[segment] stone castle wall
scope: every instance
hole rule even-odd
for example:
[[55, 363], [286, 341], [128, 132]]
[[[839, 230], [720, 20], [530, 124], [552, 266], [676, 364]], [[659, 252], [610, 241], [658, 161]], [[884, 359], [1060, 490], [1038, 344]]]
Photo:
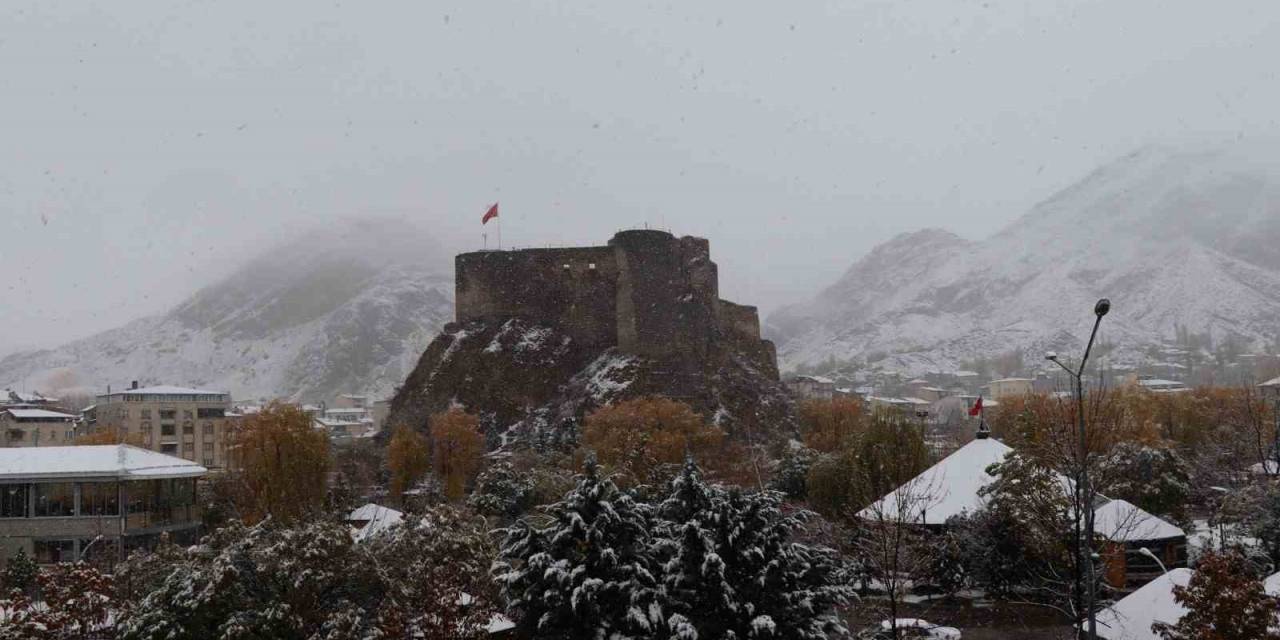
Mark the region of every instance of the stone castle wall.
[[628, 352], [695, 369], [712, 355], [720, 342], [730, 342], [776, 379], [777, 369], [773, 344], [761, 339], [757, 308], [720, 300], [718, 289], [718, 268], [710, 258], [709, 241], [697, 237], [678, 238], [664, 231], [634, 230], [619, 232], [603, 247], [476, 252], [458, 255], [456, 262], [458, 322], [487, 318], [520, 317], [555, 324], [580, 343], [600, 347], [618, 347]]

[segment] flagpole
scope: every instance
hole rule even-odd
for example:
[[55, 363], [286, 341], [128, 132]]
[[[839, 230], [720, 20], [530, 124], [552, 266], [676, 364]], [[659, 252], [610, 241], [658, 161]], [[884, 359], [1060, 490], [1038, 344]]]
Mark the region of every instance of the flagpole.
[[497, 216], [498, 222], [497, 230], [498, 250], [501, 251], [502, 249], [502, 236], [501, 232], [502, 228], [502, 220], [501, 215]]

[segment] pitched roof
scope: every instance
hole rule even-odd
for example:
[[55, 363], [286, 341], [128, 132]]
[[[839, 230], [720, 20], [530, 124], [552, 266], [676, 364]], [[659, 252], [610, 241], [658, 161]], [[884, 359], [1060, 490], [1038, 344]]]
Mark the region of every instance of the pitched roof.
[[1186, 613], [1186, 609], [1173, 598], [1173, 586], [1187, 586], [1193, 572], [1189, 569], [1174, 569], [1140, 588], [1111, 606], [1100, 611], [1097, 616], [1098, 636], [1106, 640], [1160, 640], [1160, 636], [1150, 629], [1155, 622], [1175, 623]]
[[1259, 385], [1259, 386], [1264, 387], [1280, 387], [1280, 377], [1270, 380]]
[[365, 540], [391, 528], [403, 521], [404, 516], [402, 512], [372, 503], [369, 503], [352, 511], [346, 520], [366, 522], [360, 528], [355, 530], [353, 534], [354, 538], [357, 542]]
[[1168, 539], [1182, 537], [1186, 535], [1182, 529], [1122, 499], [1113, 499], [1095, 511], [1095, 530], [1099, 535], [1116, 542], [1131, 542]]
[[933, 525], [944, 524], [950, 517], [980, 509], [985, 501], [977, 494], [980, 489], [994, 480], [985, 469], [995, 463], [1001, 462], [1012, 449], [995, 439], [987, 438], [974, 440], [923, 472], [914, 479], [858, 514], [862, 518], [873, 518], [877, 510], [885, 514], [897, 513], [899, 498], [912, 499], [911, 493], [916, 493], [922, 503], [917, 514], [912, 514], [912, 521]]
[[8, 448], [0, 448], [0, 480], [29, 480], [103, 477], [124, 480], [134, 479], [199, 477], [208, 473], [206, 468], [188, 460], [124, 444], [110, 445]]

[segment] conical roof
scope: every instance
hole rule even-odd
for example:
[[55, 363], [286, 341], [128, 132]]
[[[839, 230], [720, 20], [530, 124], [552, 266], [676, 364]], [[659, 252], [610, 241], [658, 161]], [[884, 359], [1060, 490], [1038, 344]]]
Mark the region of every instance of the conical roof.
[[941, 525], [953, 516], [976, 511], [983, 506], [983, 499], [978, 495], [979, 490], [995, 479], [985, 472], [990, 465], [1003, 461], [1012, 448], [992, 438], [978, 438], [965, 445], [859, 514], [863, 519], [877, 519], [877, 512], [894, 521], [900, 512], [899, 501], [903, 501], [902, 510], [903, 520], [930, 525]]

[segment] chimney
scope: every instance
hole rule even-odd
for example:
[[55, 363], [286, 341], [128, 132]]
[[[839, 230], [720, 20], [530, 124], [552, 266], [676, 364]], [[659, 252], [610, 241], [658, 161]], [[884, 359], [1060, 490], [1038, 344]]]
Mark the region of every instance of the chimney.
[[131, 390], [135, 390], [138, 389], [139, 384], [137, 380], [132, 380]]

